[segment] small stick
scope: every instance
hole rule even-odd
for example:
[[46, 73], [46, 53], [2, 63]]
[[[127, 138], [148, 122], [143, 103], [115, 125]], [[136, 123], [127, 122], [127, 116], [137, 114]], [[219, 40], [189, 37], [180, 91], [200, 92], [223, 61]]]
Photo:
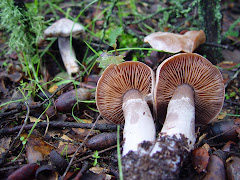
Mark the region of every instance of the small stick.
[[218, 48], [226, 49], [232, 51], [235, 49], [233, 46], [228, 45], [224, 45], [212, 42], [206, 42], [202, 45], [217, 47]]
[[[31, 110], [32, 109], [39, 108], [46, 103], [52, 99], [57, 93], [58, 92], [63, 89], [64, 89], [72, 84], [72, 82], [68, 83], [61, 87], [56, 90], [50, 97], [46, 99], [42, 102], [35, 105], [29, 106]], [[19, 107], [19, 108], [12, 110], [12, 111], [0, 113], [0, 119], [4, 118], [11, 115], [21, 112], [25, 110], [24, 107]], [[77, 81], [81, 76], [82, 75], [78, 75], [74, 80], [75, 81]]]
[[9, 153], [13, 147], [16, 141], [19, 137], [27, 123], [28, 118], [29, 116], [30, 110], [28, 104], [25, 102], [27, 109], [27, 113], [25, 117], [24, 122], [19, 131], [17, 135], [13, 140], [10, 146], [6, 152], [2, 154], [2, 156], [0, 160], [0, 167], [3, 166], [4, 162], [5, 163], [7, 156], [8, 158]]
[[[93, 127], [94, 124], [92, 123], [82, 123], [68, 122], [50, 121], [49, 123], [49, 127], [60, 128], [85, 128], [89, 129]], [[15, 126], [17, 127], [9, 128], [5, 128], [0, 130], [0, 137], [8, 135], [13, 134], [18, 131], [23, 127], [21, 126]], [[95, 127], [96, 130], [113, 130], [113, 131], [117, 129], [117, 125], [113, 124], [96, 124]], [[46, 127], [48, 123], [46, 122], [40, 122], [34, 127], [37, 128], [46, 128]], [[28, 124], [22, 129], [26, 130], [30, 130], [33, 127], [34, 123], [30, 124]]]
[[101, 116], [102, 115], [99, 115], [96, 120], [93, 124], [91, 129], [88, 133], [86, 137], [84, 139], [82, 143], [75, 152], [72, 157], [69, 163], [67, 168], [66, 169], [64, 173], [60, 178], [60, 179], [64, 179], [64, 178], [66, 175], [68, 171], [69, 170], [72, 163], [79, 150], [80, 150], [87, 140], [87, 139], [94, 128], [97, 122]]

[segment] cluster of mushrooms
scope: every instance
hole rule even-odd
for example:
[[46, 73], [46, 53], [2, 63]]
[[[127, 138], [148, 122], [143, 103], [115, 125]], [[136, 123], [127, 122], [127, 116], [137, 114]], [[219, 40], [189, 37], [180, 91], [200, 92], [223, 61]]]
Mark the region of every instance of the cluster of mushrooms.
[[[222, 76], [219, 70], [209, 61], [205, 58], [195, 53], [180, 53], [172, 56], [162, 62], [157, 69], [155, 77], [153, 70], [144, 63], [138, 62], [127, 61], [117, 65], [110, 64], [103, 73], [98, 82], [96, 93], [96, 104], [101, 115], [112, 122], [124, 125], [123, 137], [124, 141], [122, 155], [123, 171], [125, 179], [177, 179], [184, 161], [188, 156], [189, 152], [193, 149], [196, 140], [195, 129], [195, 124], [206, 124], [215, 119], [222, 107], [224, 100], [224, 85]], [[155, 124], [158, 120], [163, 126], [157, 138]]]
[[[116, 65], [111, 64], [106, 68], [98, 82], [96, 93], [96, 102], [98, 110], [103, 117], [117, 124], [124, 124], [123, 138], [124, 142], [122, 154], [123, 170], [125, 179], [177, 179], [184, 161], [188, 156], [189, 152], [193, 149], [196, 140], [195, 129], [195, 124], [206, 124], [215, 119], [221, 109], [223, 104], [225, 91], [222, 76], [218, 69], [214, 66], [205, 58], [192, 52], [201, 44], [205, 42], [205, 33], [201, 30], [199, 31], [189, 31], [182, 35], [165, 32], [157, 32], [145, 37], [144, 41], [149, 43], [153, 48], [167, 52], [173, 53], [184, 52], [170, 57], [160, 64], [155, 75], [152, 69], [143, 63], [129, 61]], [[85, 30], [83, 26], [68, 19], [64, 18], [56, 22], [44, 31], [44, 38], [51, 37], [58, 37], [58, 44], [63, 61], [67, 71], [70, 76], [79, 71], [76, 56], [73, 47], [71, 47], [70, 36], [76, 36]], [[157, 138], [155, 124], [157, 122], [161, 122], [163, 126]]]

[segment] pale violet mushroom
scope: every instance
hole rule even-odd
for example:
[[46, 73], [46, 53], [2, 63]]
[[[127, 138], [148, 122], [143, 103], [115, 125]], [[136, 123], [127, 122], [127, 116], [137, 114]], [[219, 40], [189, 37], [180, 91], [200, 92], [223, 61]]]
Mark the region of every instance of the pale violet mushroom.
[[118, 124], [124, 124], [124, 129], [123, 136], [124, 142], [122, 156], [126, 155], [129, 151], [138, 151], [138, 145], [144, 141], [155, 141], [155, 137], [156, 133], [155, 126], [152, 115], [147, 102], [148, 100], [152, 101], [152, 92], [154, 85], [154, 73], [151, 68], [144, 64], [145, 63], [128, 61], [115, 65], [111, 64], [106, 68], [98, 82], [96, 92], [96, 101], [97, 107], [101, 115], [111, 121]]
[[214, 66], [206, 59], [198, 54], [190, 53], [183, 53], [172, 56], [161, 63], [159, 66], [156, 73], [156, 84], [154, 88], [154, 101], [157, 120], [164, 124], [156, 143], [152, 143], [146, 142], [139, 145], [141, 148], [135, 153], [130, 153], [122, 158], [122, 163], [126, 166], [123, 166], [124, 178], [130, 180], [146, 179], [150, 180], [161, 179], [179, 179], [181, 168], [189, 154], [189, 152], [193, 149], [196, 140], [195, 129], [195, 124], [206, 124], [216, 118], [222, 107], [224, 100], [224, 85], [222, 76], [218, 69]]
[[195, 130], [195, 124], [207, 124], [217, 117], [223, 106], [225, 90], [222, 76], [219, 70], [205, 58], [195, 53], [180, 53], [167, 59], [161, 64], [159, 66], [156, 73], [156, 85], [154, 91], [155, 92], [154, 97], [156, 108], [156, 116], [163, 126], [157, 142], [150, 154], [152, 156], [158, 155], [162, 153], [166, 143], [168, 145], [167, 150], [171, 155], [166, 161], [169, 165], [169, 173], [171, 169], [178, 176], [182, 164], [188, 154], [185, 150], [189, 151], [193, 150], [196, 139]]
[[84, 26], [80, 25], [82, 24], [75, 23], [71, 20], [66, 18], [62, 18], [54, 23], [44, 31], [44, 37], [58, 37], [58, 44], [60, 53], [65, 67], [67, 71], [70, 76], [73, 74], [78, 72], [79, 71], [79, 67], [76, 61], [77, 60], [76, 57], [75, 52], [73, 48], [70, 43], [70, 36], [71, 32], [73, 37], [74, 37], [78, 35], [80, 33], [84, 31]]

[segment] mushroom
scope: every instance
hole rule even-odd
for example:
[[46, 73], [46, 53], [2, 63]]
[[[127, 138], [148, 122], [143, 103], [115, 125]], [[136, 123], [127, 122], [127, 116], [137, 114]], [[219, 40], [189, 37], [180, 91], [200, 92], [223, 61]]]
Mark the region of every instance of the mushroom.
[[187, 31], [184, 35], [167, 32], [159, 32], [153, 33], [149, 35], [144, 38], [144, 42], [148, 43], [154, 48], [158, 50], [160, 50], [171, 53], [175, 53], [183, 51], [184, 52], [193, 52], [199, 45], [204, 43], [206, 39], [205, 34], [203, 30], [198, 31], [194, 30], [191, 31]]
[[[203, 57], [194, 53], [182, 53], [173, 56], [165, 60], [158, 68], [156, 74], [156, 85], [154, 91], [154, 97], [157, 116], [161, 122], [165, 121], [157, 142], [151, 152], [150, 156], [154, 157], [157, 154], [162, 153], [165, 141], [170, 141], [170, 147], [167, 149], [171, 155], [167, 162], [170, 164], [174, 171], [179, 171], [182, 162], [188, 153], [186, 153], [186, 149], [189, 151], [193, 149], [196, 138], [195, 135], [195, 123], [200, 124], [206, 124], [213, 120], [217, 116], [221, 109], [224, 101], [225, 90], [222, 76], [219, 70]], [[176, 151], [176, 155], [172, 153]]]
[[140, 62], [136, 62], [128, 61], [115, 65], [111, 64], [106, 68], [98, 82], [96, 92], [96, 101], [97, 107], [101, 115], [114, 123], [121, 124], [125, 122], [123, 135], [124, 141], [122, 156], [126, 155], [130, 151], [137, 151], [139, 144], [144, 141], [155, 141], [155, 126], [151, 112], [149, 107], [147, 101], [152, 100], [152, 92], [154, 85], [154, 73], [151, 68]]
[[78, 63], [77, 65], [75, 52], [74, 50], [70, 43], [70, 38], [71, 32], [73, 37], [77, 36], [80, 32], [84, 31], [84, 27], [81, 25], [70, 20], [66, 18], [62, 18], [54, 23], [44, 31], [44, 37], [58, 37], [58, 44], [61, 56], [65, 67], [67, 71], [70, 76], [73, 74], [78, 72], [79, 70]]

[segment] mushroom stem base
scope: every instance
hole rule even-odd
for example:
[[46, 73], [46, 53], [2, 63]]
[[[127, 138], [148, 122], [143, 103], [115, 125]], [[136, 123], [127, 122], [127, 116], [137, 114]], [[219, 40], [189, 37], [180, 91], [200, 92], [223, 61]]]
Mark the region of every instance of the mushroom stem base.
[[149, 180], [164, 179], [179, 179], [180, 171], [183, 164], [182, 162], [186, 161], [188, 156], [187, 145], [188, 147], [187, 139], [182, 136], [180, 138], [176, 138], [176, 136], [171, 137], [169, 136], [165, 136], [161, 134], [160, 139], [159, 137], [158, 142], [159, 147], [163, 151], [158, 152], [151, 156], [149, 154], [154, 145], [153, 143], [145, 142], [141, 143], [138, 152], [130, 152], [122, 158], [123, 171], [124, 179], [133, 180], [145, 179]]
[[[178, 138], [180, 138], [182, 134], [184, 137], [188, 139], [188, 148], [189, 150], [193, 148], [196, 139], [195, 134], [195, 115], [194, 96], [194, 92], [191, 86], [190, 86], [186, 84], [182, 84], [177, 87], [174, 93], [172, 98], [169, 103], [167, 111], [166, 119], [162, 128], [161, 133], [167, 135], [171, 137], [175, 136]], [[156, 142], [156, 146], [152, 149], [151, 155], [155, 154], [154, 153], [162, 151], [157, 144]]]

